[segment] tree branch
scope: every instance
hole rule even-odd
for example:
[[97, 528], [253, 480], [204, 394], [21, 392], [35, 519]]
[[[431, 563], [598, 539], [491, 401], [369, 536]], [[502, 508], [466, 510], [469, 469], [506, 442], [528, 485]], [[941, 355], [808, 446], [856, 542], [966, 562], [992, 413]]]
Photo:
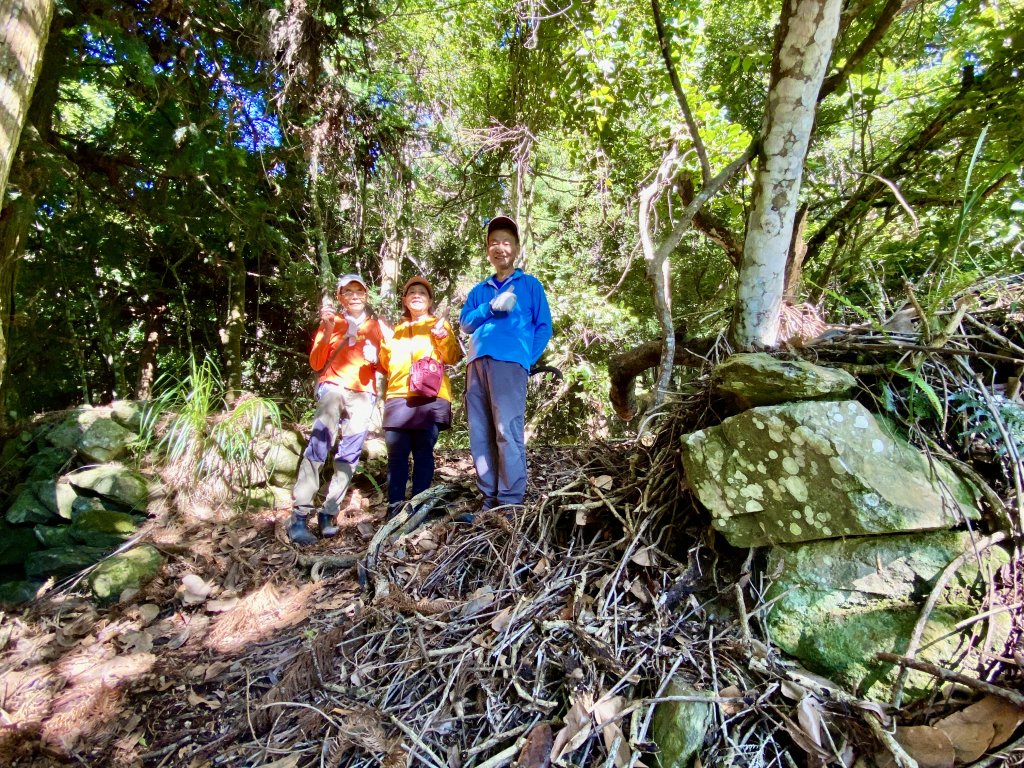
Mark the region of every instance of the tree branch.
[[816, 99], [819, 104], [829, 95], [836, 91], [849, 75], [874, 48], [882, 39], [897, 15], [917, 4], [917, 0], [888, 0], [882, 9], [872, 28], [863, 39], [838, 72], [826, 77]]
[[651, 0], [652, 10], [656, 27], [659, 45], [675, 95], [679, 104], [700, 162], [702, 175], [702, 186], [706, 187], [711, 179], [711, 169], [706, 150], [701, 139], [696, 121], [693, 116], [671, 57], [668, 35], [663, 23], [659, 0]]

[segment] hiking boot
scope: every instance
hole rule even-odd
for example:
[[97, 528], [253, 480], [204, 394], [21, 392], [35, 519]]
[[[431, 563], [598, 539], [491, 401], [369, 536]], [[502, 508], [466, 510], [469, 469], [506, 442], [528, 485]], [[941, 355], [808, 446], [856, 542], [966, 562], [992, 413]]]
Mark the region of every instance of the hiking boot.
[[401, 512], [405, 502], [394, 502], [388, 504], [386, 518], [386, 520], [391, 520]]
[[311, 533], [307, 527], [306, 522], [307, 515], [294, 510], [287, 528], [287, 534], [290, 541], [300, 546], [306, 546], [316, 543], [316, 537]]
[[335, 536], [339, 533], [340, 528], [337, 524], [337, 517], [323, 512], [318, 512], [318, 522], [321, 534], [324, 538], [330, 538]]

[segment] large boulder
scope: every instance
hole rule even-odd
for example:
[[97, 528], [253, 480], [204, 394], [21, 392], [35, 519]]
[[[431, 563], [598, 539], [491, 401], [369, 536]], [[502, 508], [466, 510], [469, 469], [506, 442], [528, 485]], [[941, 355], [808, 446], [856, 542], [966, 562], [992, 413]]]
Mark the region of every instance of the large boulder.
[[76, 471], [61, 478], [61, 482], [69, 484], [79, 495], [102, 497], [125, 509], [145, 511], [149, 497], [149, 490], [145, 477], [120, 464], [108, 464], [102, 466]]
[[980, 516], [970, 488], [940, 461], [925, 456], [902, 438], [886, 431], [871, 413], [856, 401], [830, 402], [807, 401], [751, 409], [723, 421], [720, 425], [682, 437], [682, 459], [689, 485], [712, 516], [712, 523], [733, 546], [746, 547], [849, 536], [943, 529]]
[[[714, 703], [695, 701], [667, 701], [657, 704], [651, 727], [651, 737], [659, 747], [658, 764], [663, 768], [690, 768], [708, 733], [715, 723]], [[698, 690], [680, 680], [673, 680], [665, 691], [664, 696], [687, 696], [712, 698], [713, 693]]]
[[28, 468], [27, 482], [52, 480], [61, 474], [63, 469], [68, 465], [73, 455], [71, 451], [53, 447], [44, 447], [43, 449], [35, 453], [24, 462]]
[[824, 367], [800, 360], [782, 360], [764, 353], [741, 353], [733, 355], [713, 370], [714, 389], [720, 394], [731, 396], [743, 407], [770, 405], [802, 400], [834, 399], [845, 398], [857, 388], [855, 377], [843, 370]]
[[[904, 654], [922, 607], [942, 571], [962, 553], [973, 551], [970, 533], [942, 531], [811, 543], [772, 547], [765, 572], [775, 575], [765, 600], [772, 606], [766, 621], [773, 641], [786, 652], [800, 659], [807, 667], [864, 696], [887, 699], [898, 670], [873, 658], [878, 651]], [[979, 560], [973, 557], [954, 574], [928, 619], [917, 657], [943, 666], [969, 648], [971, 628], [957, 630], [955, 625], [980, 614], [989, 574], [1010, 560], [1005, 551], [997, 547], [988, 549]], [[905, 691], [910, 699], [924, 695], [935, 682], [929, 675], [911, 672]], [[1012, 625], [1009, 612], [993, 615], [995, 648], [1002, 648]], [[975, 646], [965, 664], [977, 662], [979, 647]]]
[[163, 556], [156, 548], [149, 544], [143, 544], [113, 556], [100, 563], [88, 577], [88, 583], [94, 595], [102, 601], [114, 601], [127, 589], [140, 587], [156, 576], [164, 562]]
[[137, 439], [137, 435], [108, 417], [97, 418], [86, 430], [77, 445], [79, 453], [89, 461], [102, 464], [120, 459], [127, 453], [129, 448]]

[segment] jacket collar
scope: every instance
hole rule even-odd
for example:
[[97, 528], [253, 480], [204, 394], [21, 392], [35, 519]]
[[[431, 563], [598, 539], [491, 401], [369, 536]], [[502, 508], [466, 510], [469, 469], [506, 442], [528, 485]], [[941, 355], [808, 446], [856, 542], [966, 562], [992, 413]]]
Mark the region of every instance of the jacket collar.
[[[524, 274], [520, 268], [516, 268], [505, 281], [506, 283], [517, 279]], [[497, 280], [496, 274], [492, 274], [485, 282], [486, 284], [490, 285], [496, 289], [498, 288], [496, 280]]]

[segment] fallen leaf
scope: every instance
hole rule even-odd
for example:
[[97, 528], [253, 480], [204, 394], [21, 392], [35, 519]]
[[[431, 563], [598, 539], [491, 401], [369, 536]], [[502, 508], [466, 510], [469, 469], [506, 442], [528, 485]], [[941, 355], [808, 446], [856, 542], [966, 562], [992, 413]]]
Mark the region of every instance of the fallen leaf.
[[489, 586], [485, 586], [476, 590], [471, 594], [468, 602], [463, 605], [460, 615], [463, 619], [476, 615], [492, 604], [494, 600], [493, 588]]
[[575, 524], [582, 527], [587, 525], [589, 521], [589, 517], [588, 510], [584, 509], [577, 509], [575, 517]]
[[294, 753], [269, 763], [264, 763], [260, 768], [295, 768], [298, 764], [301, 755]]
[[602, 734], [606, 749], [613, 757], [614, 762], [617, 768], [628, 768], [632, 751], [629, 742], [622, 730], [619, 718], [620, 713], [625, 709], [627, 702], [622, 696], [616, 696], [606, 700], [598, 700], [593, 707], [593, 717]]
[[639, 580], [634, 580], [629, 587], [629, 592], [639, 599], [642, 603], [649, 604], [651, 601], [651, 597], [647, 589]]
[[160, 608], [158, 605], [151, 603], [146, 603], [138, 607], [138, 610], [143, 626], [147, 625], [156, 619], [160, 612]]
[[1024, 720], [1024, 711], [1005, 699], [994, 695], [989, 695], [964, 709], [934, 723], [934, 727], [947, 735], [956, 752], [956, 760], [961, 763], [968, 763], [979, 759], [984, 753], [1005, 743]]
[[204, 698], [193, 691], [190, 691], [187, 697], [187, 700], [190, 705], [194, 707], [202, 705], [215, 710], [221, 708], [221, 703], [214, 698]]
[[652, 547], [646, 547], [633, 554], [630, 560], [634, 563], [641, 566], [648, 567], [656, 565], [657, 561]]
[[206, 611], [212, 613], [219, 613], [228, 611], [236, 607], [240, 601], [238, 597], [232, 597], [221, 600], [210, 600], [206, 602], [205, 609]]
[[918, 764], [919, 768], [952, 768], [956, 759], [956, 752], [952, 743], [945, 733], [931, 726], [912, 726], [908, 727], [897, 727], [895, 733], [896, 740]]
[[550, 760], [553, 743], [553, 737], [550, 725], [546, 723], [538, 723], [529, 733], [525, 743], [516, 761], [516, 765], [520, 768], [547, 768], [550, 764]]
[[535, 576], [542, 577], [546, 575], [550, 569], [550, 564], [547, 558], [542, 556], [532, 570], [532, 571]]
[[[719, 707], [725, 716], [732, 716], [744, 710], [745, 704], [739, 701], [735, 702], [730, 701], [728, 702], [720, 702]], [[735, 685], [731, 685], [718, 691], [718, 697], [723, 698], [741, 698], [743, 694], [741, 690]]]
[[147, 653], [151, 651], [153, 647], [153, 637], [150, 633], [143, 631], [137, 632], [129, 632], [121, 634], [118, 640], [123, 644], [125, 652], [132, 653]]
[[565, 756], [579, 748], [589, 738], [592, 728], [592, 722], [590, 711], [593, 705], [593, 695], [586, 690], [573, 698], [572, 703], [564, 719], [564, 727], [554, 736], [551, 754], [552, 763], [557, 763]]
[[823, 709], [820, 702], [814, 696], [807, 696], [797, 704], [797, 720], [800, 725], [815, 744], [822, 747]]
[[490, 624], [491, 628], [496, 632], [499, 633], [505, 630], [510, 620], [512, 613], [512, 607], [507, 607], [497, 614], [492, 620]]
[[608, 490], [613, 487], [614, 481], [610, 475], [602, 475], [590, 480], [591, 484], [596, 488], [600, 490]]

